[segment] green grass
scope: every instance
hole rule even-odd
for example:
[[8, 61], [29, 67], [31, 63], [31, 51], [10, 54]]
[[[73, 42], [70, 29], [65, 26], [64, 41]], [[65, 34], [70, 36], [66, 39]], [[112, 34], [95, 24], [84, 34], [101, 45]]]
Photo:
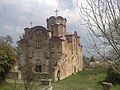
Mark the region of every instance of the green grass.
[[[71, 76], [64, 79], [58, 82], [53, 83], [53, 90], [103, 90], [101, 85], [100, 83], [105, 80], [106, 76], [106, 71], [104, 70], [86, 70], [84, 71], [78, 72], [77, 74], [73, 75], [71, 75]], [[0, 90], [14, 90], [15, 84], [13, 83], [0, 83]], [[22, 84], [17, 84], [17, 90], [24, 90], [24, 85]], [[113, 86], [112, 90], [120, 90], [120, 85], [115, 85], [117, 86]], [[33, 87], [34, 89], [32, 90], [36, 90], [36, 88], [39, 88], [43, 86], [38, 85], [34, 85]]]
[[[53, 83], [53, 90], [103, 90], [101, 85], [100, 83], [105, 80], [106, 76], [106, 71], [104, 70], [87, 70], [79, 72], [78, 73], [62, 80], [58, 82]], [[114, 90], [120, 90], [120, 85], [116, 85], [118, 86], [115, 86], [111, 89]]]
[[[0, 90], [13, 90], [15, 88], [15, 84], [11, 83], [9, 83], [3, 82], [5, 83], [0, 83]], [[17, 84], [17, 88], [21, 88], [22, 84]]]
[[[22, 84], [16, 84], [16, 89], [15, 88], [15, 84], [13, 83], [3, 82], [5, 83], [0, 83], [0, 90], [26, 90], [24, 89], [24, 85]], [[32, 90], [37, 90], [35, 89], [42, 87], [39, 85], [34, 85], [33, 87], [32, 85]]]

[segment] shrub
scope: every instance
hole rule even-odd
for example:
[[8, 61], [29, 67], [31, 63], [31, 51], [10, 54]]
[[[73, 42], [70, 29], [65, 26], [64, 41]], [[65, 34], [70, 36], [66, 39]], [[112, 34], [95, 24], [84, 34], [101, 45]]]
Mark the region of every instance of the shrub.
[[14, 66], [16, 58], [16, 56], [14, 48], [8, 44], [6, 44], [0, 43], [0, 82], [5, 81], [6, 76], [7, 76], [10, 71]]
[[[112, 67], [109, 67], [107, 72], [107, 79], [106, 78], [107, 82], [113, 83], [112, 84], [120, 84], [120, 72], [119, 72], [120, 66], [115, 67], [115, 69], [112, 68]], [[115, 70], [115, 69], [117, 69]], [[117, 70], [117, 71], [116, 70]]]

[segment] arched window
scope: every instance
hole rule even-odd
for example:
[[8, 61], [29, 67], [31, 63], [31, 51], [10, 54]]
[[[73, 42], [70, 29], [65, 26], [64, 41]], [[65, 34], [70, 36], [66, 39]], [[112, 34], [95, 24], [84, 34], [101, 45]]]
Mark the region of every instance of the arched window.
[[45, 31], [41, 30], [36, 30], [38, 31], [33, 32], [32, 36], [32, 40], [36, 41], [35, 42], [35, 47], [36, 49], [40, 49], [45, 46], [45, 42], [47, 39], [47, 35]]
[[35, 68], [35, 72], [42, 72], [42, 66], [40, 65], [36, 65]]
[[42, 47], [41, 41], [39, 40], [37, 40], [35, 41], [36, 45], [36, 49], [41, 49]]
[[45, 31], [41, 30], [35, 30], [37, 31], [33, 32], [32, 37], [33, 40], [46, 40], [47, 39], [47, 35]]
[[51, 48], [58, 48], [56, 49], [60, 48], [61, 44], [61, 41], [59, 39], [55, 38], [51, 40]]

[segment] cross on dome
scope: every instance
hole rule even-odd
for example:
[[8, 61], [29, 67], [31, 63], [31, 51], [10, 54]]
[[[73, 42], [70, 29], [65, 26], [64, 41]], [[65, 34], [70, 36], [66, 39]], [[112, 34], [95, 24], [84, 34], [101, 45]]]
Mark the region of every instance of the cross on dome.
[[59, 11], [59, 10], [56, 9], [54, 12], [56, 13], [56, 18], [57, 16], [57, 15]]

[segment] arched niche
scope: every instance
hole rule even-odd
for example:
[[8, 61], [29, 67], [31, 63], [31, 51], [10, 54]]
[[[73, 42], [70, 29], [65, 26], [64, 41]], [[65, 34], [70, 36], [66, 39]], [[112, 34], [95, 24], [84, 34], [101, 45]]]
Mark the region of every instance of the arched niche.
[[41, 49], [46, 46], [47, 35], [47, 31], [39, 29], [38, 30], [34, 30], [34, 32], [32, 32], [31, 37], [31, 39], [34, 43], [34, 47], [37, 49]]
[[45, 31], [41, 30], [34, 30], [36, 31], [32, 32], [31, 37], [32, 40], [46, 40], [47, 38], [47, 33]]
[[50, 48], [61, 49], [62, 45], [62, 40], [61, 40], [57, 37], [52, 37], [54, 38], [50, 39]]

